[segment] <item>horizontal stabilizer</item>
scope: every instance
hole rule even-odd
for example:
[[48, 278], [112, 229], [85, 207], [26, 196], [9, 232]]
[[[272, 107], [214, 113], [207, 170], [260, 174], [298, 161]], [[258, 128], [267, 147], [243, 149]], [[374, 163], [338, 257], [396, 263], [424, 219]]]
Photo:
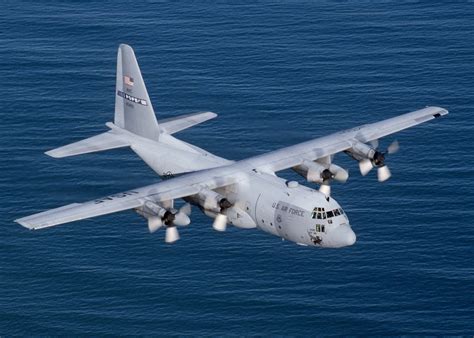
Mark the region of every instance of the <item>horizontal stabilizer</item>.
[[217, 114], [212, 112], [202, 112], [200, 113], [195, 113], [179, 116], [174, 118], [164, 119], [159, 121], [159, 126], [162, 132], [164, 132], [170, 135], [191, 127], [211, 119], [217, 117]]
[[109, 131], [74, 143], [63, 146], [46, 152], [44, 153], [55, 158], [60, 158], [82, 154], [107, 150], [123, 147], [129, 146], [131, 144], [120, 135], [113, 131]]

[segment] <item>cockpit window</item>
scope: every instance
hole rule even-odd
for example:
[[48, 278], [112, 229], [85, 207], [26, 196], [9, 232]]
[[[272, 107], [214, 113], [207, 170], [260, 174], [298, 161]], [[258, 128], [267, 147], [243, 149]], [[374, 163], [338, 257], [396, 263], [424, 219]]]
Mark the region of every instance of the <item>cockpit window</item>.
[[314, 219], [326, 219], [326, 212], [324, 210], [326, 209], [319, 207], [315, 207], [312, 212], [311, 214], [311, 218]]
[[344, 211], [340, 208], [335, 209], [331, 211], [326, 212], [324, 208], [323, 208], [318, 207], [314, 208], [311, 214], [311, 218], [314, 219], [327, 219], [342, 215], [344, 215]]
[[342, 208], [338, 208], [330, 211], [325, 211], [325, 208], [319, 207], [315, 207], [311, 213], [311, 218], [314, 219], [327, 219], [331, 218], [345, 214]]

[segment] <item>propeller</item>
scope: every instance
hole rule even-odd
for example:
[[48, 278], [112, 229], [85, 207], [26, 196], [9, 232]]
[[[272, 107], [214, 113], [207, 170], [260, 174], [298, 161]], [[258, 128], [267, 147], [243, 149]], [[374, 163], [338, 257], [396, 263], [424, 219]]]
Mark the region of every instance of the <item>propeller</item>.
[[387, 154], [392, 154], [397, 153], [400, 147], [397, 140], [393, 141], [387, 148], [385, 151], [381, 152], [377, 150], [379, 144], [379, 140], [374, 140], [370, 142], [372, 146], [376, 149], [374, 155], [372, 159], [364, 159], [359, 161], [359, 168], [362, 175], [364, 176], [368, 174], [374, 166], [377, 167], [377, 173], [378, 181], [381, 182], [385, 181], [391, 177], [391, 173], [389, 169], [385, 163], [385, 158]]
[[381, 182], [385, 181], [391, 177], [391, 173], [389, 169], [386, 165], [383, 166], [378, 168], [377, 173], [378, 181]]
[[322, 182], [320, 186], [319, 191], [329, 197], [331, 193], [331, 188], [330, 184], [332, 180], [335, 180], [342, 183], [346, 182], [349, 176], [348, 171], [334, 164], [329, 164], [329, 168], [325, 169], [321, 172], [320, 177], [322, 178]]
[[153, 216], [148, 218], [148, 228], [150, 233], [154, 233], [155, 232], [160, 228], [162, 227], [163, 223], [162, 218], [158, 216]]
[[176, 226], [169, 226], [166, 228], [165, 241], [167, 243], [173, 243], [178, 240], [180, 239], [179, 233]]
[[215, 218], [213, 222], [213, 226], [214, 230], [222, 232], [226, 230], [227, 224], [227, 217], [223, 212], [227, 209], [233, 206], [232, 205], [226, 198], [223, 198], [219, 203], [220, 211]]
[[223, 214], [219, 213], [215, 218], [213, 223], [213, 227], [216, 231], [220, 231], [222, 232], [226, 230], [227, 224], [227, 216]]
[[189, 203], [185, 203], [179, 210], [174, 209], [166, 210], [162, 216], [152, 216], [148, 218], [148, 226], [150, 233], [154, 233], [159, 229], [164, 226], [166, 226], [165, 243], [172, 243], [176, 241], [180, 238], [177, 228], [177, 226], [187, 226], [190, 222], [191, 206]]
[[364, 159], [360, 161], [359, 162], [359, 167], [360, 171], [363, 176], [367, 175], [371, 170], [373, 167], [372, 161], [369, 159]]
[[331, 187], [328, 182], [323, 182], [320, 186], [319, 191], [328, 197], [330, 196], [331, 191]]

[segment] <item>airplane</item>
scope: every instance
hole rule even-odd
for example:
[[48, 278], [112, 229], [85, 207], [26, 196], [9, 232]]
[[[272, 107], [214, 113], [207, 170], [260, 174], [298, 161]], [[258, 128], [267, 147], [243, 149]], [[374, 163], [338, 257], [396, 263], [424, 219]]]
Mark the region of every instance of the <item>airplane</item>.
[[[333, 162], [334, 155], [343, 152], [358, 162], [361, 174], [366, 175], [372, 168], [376, 168], [378, 180], [382, 183], [392, 175], [386, 164], [387, 156], [397, 151], [399, 146], [396, 141], [384, 150], [379, 149], [378, 140], [386, 136], [448, 114], [446, 109], [438, 107], [428, 107], [371, 124], [367, 124], [238, 161], [233, 161], [218, 156], [172, 136], [176, 133], [216, 117], [213, 112], [201, 112], [158, 121], [151, 102], [133, 49], [124, 43], [118, 47], [114, 122], [105, 123], [109, 130], [98, 135], [48, 151], [47, 155], [57, 158], [127, 147], [134, 152], [163, 179], [158, 183], [118, 193], [83, 203], [75, 203], [14, 220], [28, 229], [42, 229], [65, 223], [132, 209], [145, 218], [151, 234], [160, 229], [165, 229], [165, 242], [172, 243], [180, 238], [177, 228], [190, 224], [191, 205], [197, 206], [204, 214], [214, 219], [213, 228], [218, 231], [226, 231], [227, 224], [246, 229], [257, 228], [263, 231], [300, 245], [323, 248], [339, 248], [353, 245], [357, 240], [346, 213], [331, 195], [330, 185], [333, 181], [344, 182], [348, 180], [349, 172]], [[276, 173], [289, 167], [302, 176], [309, 182], [319, 184], [318, 190], [279, 177]], [[175, 199], [183, 199], [186, 203], [176, 210]]]

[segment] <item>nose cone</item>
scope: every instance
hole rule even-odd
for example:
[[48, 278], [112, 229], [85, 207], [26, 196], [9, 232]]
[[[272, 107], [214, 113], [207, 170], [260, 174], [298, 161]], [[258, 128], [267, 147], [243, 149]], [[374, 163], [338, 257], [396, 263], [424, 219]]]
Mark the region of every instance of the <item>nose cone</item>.
[[349, 225], [345, 224], [341, 224], [331, 231], [331, 233], [328, 239], [328, 243], [327, 243], [329, 247], [338, 248], [353, 245], [356, 241], [356, 236], [354, 232]]
[[344, 242], [345, 242], [345, 246], [349, 246], [353, 245], [356, 241], [356, 236], [354, 232], [350, 227], [351, 226], [347, 226], [348, 230], [345, 235]]

